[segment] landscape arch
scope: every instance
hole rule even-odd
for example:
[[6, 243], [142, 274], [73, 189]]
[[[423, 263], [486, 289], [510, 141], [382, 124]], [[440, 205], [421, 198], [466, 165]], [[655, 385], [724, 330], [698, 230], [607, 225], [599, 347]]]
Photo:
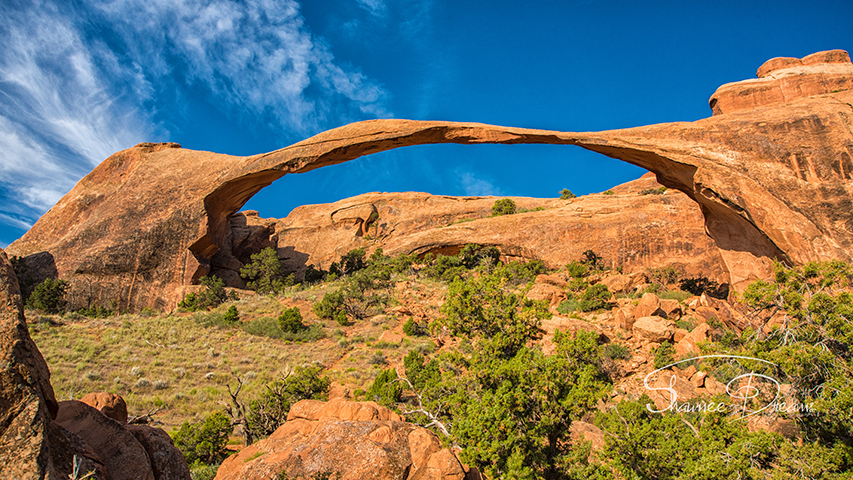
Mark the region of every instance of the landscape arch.
[[[22, 237], [8, 248], [9, 254], [32, 259], [32, 271], [56, 271], [61, 278], [86, 282], [121, 300], [120, 309], [138, 310], [146, 306], [171, 309], [182, 288], [209, 272], [211, 258], [222, 245], [229, 218], [253, 195], [287, 173], [300, 173], [398, 147], [439, 143], [480, 144], [484, 143], [576, 145], [653, 171], [662, 185], [685, 193], [700, 205], [707, 232], [719, 247], [733, 287], [740, 290], [748, 280], [767, 276], [773, 259], [796, 265], [815, 260], [842, 259], [850, 262], [853, 249], [853, 106], [853, 69], [848, 56], [841, 75], [834, 64], [831, 74], [841, 79], [832, 84], [823, 72], [804, 73], [798, 84], [806, 94], [809, 75], [817, 75], [820, 88], [846, 87], [842, 90], [775, 99], [753, 94], [753, 104], [744, 106], [743, 94], [729, 94], [743, 84], [756, 89], [755, 80], [722, 86], [712, 100], [715, 116], [701, 120], [599, 132], [575, 133], [440, 121], [376, 120], [360, 122], [333, 129], [274, 152], [244, 157], [186, 150], [175, 144], [142, 144], [111, 156], [84, 178]], [[771, 87], [782, 80], [769, 78]]]

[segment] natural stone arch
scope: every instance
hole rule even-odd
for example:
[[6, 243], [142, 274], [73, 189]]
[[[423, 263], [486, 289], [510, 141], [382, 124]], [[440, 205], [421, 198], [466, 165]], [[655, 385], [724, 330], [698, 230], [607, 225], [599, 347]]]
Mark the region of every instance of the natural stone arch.
[[[514, 128], [471, 123], [400, 120], [371, 120], [330, 130], [283, 149], [246, 158], [179, 149], [175, 144], [142, 144], [111, 156], [82, 180], [23, 237], [8, 247], [10, 254], [29, 256], [48, 252], [35, 267], [56, 270], [61, 277], [85, 277], [101, 286], [103, 293], [121, 299], [121, 308], [137, 309], [148, 305], [171, 309], [178, 289], [209, 272], [209, 260], [221, 246], [229, 218], [253, 195], [287, 173], [300, 173], [398, 147], [440, 143], [477, 144], [483, 143], [576, 145], [653, 171], [661, 184], [684, 192], [701, 206], [707, 231], [720, 248], [734, 288], [742, 287], [747, 280], [767, 275], [772, 258], [796, 264], [835, 258], [850, 260], [853, 249], [853, 173], [853, 64], [840, 62], [838, 51], [825, 55], [828, 66], [816, 61], [766, 73], [770, 77], [722, 86], [712, 101], [721, 114], [702, 120], [600, 132], [578, 133]], [[786, 90], [791, 75], [800, 75], [798, 94]], [[747, 97], [754, 89], [753, 104], [733, 103], [726, 99]], [[778, 95], [767, 97], [766, 90], [782, 83]], [[827, 85], [849, 89], [827, 91]]]

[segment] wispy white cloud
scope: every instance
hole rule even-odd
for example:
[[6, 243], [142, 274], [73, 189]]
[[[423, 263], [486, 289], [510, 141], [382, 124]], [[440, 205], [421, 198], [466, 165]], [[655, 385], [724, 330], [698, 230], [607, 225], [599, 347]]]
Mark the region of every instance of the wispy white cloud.
[[469, 172], [456, 173], [459, 184], [465, 195], [472, 196], [478, 196], [501, 195], [501, 190], [489, 181], [481, 178], [477, 178], [473, 173]]
[[384, 0], [357, 0], [358, 4], [365, 10], [371, 14], [377, 16], [385, 16], [387, 13], [387, 6]]
[[[277, 120], [281, 127], [304, 134], [328, 126], [328, 122], [338, 122], [367, 117], [386, 117], [391, 115], [383, 106], [387, 95], [383, 88], [353, 67], [345, 68], [337, 63], [326, 44], [312, 35], [299, 11], [299, 4], [292, 0], [249, 0], [241, 3], [228, 0], [117, 0], [98, 7], [128, 45], [133, 62], [144, 64], [150, 58], [177, 57], [185, 67], [180, 71], [187, 83], [204, 85], [227, 106], [241, 114], [256, 117], [267, 113]], [[156, 61], [155, 70], [162, 75], [176, 74], [173, 66]]]
[[385, 107], [387, 94], [383, 87], [353, 67], [338, 64], [325, 42], [311, 34], [295, 0], [249, 0], [242, 2], [226, 0], [117, 0], [109, 2], [35, 2], [11, 0], [0, 5], [0, 173], [1, 197], [13, 200], [0, 218], [0, 224], [20, 228], [30, 224], [73, 186], [75, 182], [112, 153], [142, 141], [170, 138], [165, 126], [195, 121], [182, 100], [199, 94], [226, 114], [275, 133], [281, 139], [290, 139], [353, 120], [391, 116]]
[[141, 81], [127, 76], [105, 77], [99, 65], [113, 59], [110, 51], [88, 43], [66, 14], [53, 5], [44, 4], [35, 9], [25, 5], [4, 4], [0, 9], [0, 39], [5, 53], [0, 57], [0, 185], [4, 190], [4, 214], [0, 216], [0, 224], [17, 229], [28, 229], [33, 221], [51, 206], [94, 166], [113, 152], [130, 146], [151, 133], [150, 120], [138, 112], [137, 104], [145, 98], [128, 101], [122, 98], [121, 84]]

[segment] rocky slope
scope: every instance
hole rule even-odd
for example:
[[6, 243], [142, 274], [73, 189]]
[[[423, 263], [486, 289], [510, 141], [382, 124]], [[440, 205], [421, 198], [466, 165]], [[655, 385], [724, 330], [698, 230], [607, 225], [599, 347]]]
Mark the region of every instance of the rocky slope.
[[267, 246], [276, 247], [287, 271], [301, 272], [309, 263], [326, 268], [351, 249], [365, 247], [368, 252], [380, 246], [387, 255], [438, 253], [455, 255], [467, 242], [498, 247], [506, 259], [541, 259], [552, 269], [581, 258], [583, 252], [590, 249], [602, 256], [611, 268], [621, 267], [626, 273], [651, 267], [672, 266], [688, 276], [704, 275], [720, 282], [728, 281], [719, 250], [704, 230], [700, 208], [680, 191], [667, 191], [665, 195], [638, 194], [642, 191], [661, 188], [650, 173], [641, 178], [614, 188], [611, 194], [590, 195], [568, 200], [511, 197], [524, 213], [490, 217], [496, 197], [461, 197], [439, 196], [422, 193], [369, 193], [330, 204], [301, 206], [283, 219], [262, 219], [254, 212], [242, 212], [231, 217], [223, 248], [212, 259], [212, 272], [236, 286], [242, 286], [238, 268], [250, 260], [249, 255]]
[[8, 252], [21, 256], [42, 276], [59, 274], [96, 298], [118, 299], [120, 309], [171, 308], [183, 287], [211, 271], [211, 258], [224, 246], [230, 218], [251, 196], [285, 174], [303, 172], [402, 146], [438, 143], [535, 143], [575, 145], [641, 166], [655, 173], [660, 184], [681, 191], [700, 205], [708, 233], [718, 245], [732, 285], [737, 289], [753, 278], [767, 275], [770, 261], [775, 258], [795, 264], [830, 258], [850, 260], [853, 250], [853, 116], [852, 65], [845, 51], [829, 51], [811, 55], [799, 62], [774, 59], [760, 69], [763, 78], [725, 85], [711, 99], [714, 116], [702, 120], [590, 133], [576, 133], [436, 121], [380, 120], [361, 122], [330, 130], [278, 151], [244, 158], [179, 149], [176, 144], [142, 144], [109, 157], [43, 216], [26, 235], [11, 245]]

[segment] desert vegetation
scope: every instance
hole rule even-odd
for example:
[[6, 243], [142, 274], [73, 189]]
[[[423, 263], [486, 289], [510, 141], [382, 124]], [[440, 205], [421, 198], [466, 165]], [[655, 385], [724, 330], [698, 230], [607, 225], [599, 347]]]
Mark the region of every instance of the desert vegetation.
[[[853, 367], [847, 347], [853, 339], [852, 267], [842, 262], [812, 263], [798, 269], [777, 265], [774, 280], [754, 283], [733, 303], [756, 327], [736, 328], [716, 317], [707, 320], [708, 338], [699, 344], [700, 354], [717, 356], [689, 363], [723, 384], [734, 378], [726, 356], [734, 355], [768, 361], [748, 367], [785, 384], [788, 401], [808, 406], [808, 412], [776, 412], [778, 418], [793, 425], [794, 432], [743, 428], [748, 421], [729, 412], [651, 411], [656, 401], [627, 382], [639, 356], [647, 355], [649, 369], [666, 369], [688, 357], [676, 350], [675, 341], [636, 343], [622, 333], [596, 334], [596, 326], [623, 305], [636, 305], [646, 293], [688, 310], [687, 304], [717, 293], [720, 285], [705, 277], [686, 277], [672, 267], [647, 269], [641, 291], [614, 295], [603, 280], [622, 273], [591, 249], [555, 272], [539, 261], [501, 262], [501, 252], [492, 246], [466, 245], [457, 255], [387, 256], [378, 248], [369, 257], [362, 248], [347, 252], [326, 271], [313, 266], [300, 282], [273, 267], [253, 279], [257, 294], [238, 296], [211, 276], [172, 313], [117, 314], [107, 308], [63, 313], [62, 283], [50, 282], [35, 287], [27, 302], [31, 332], [52, 368], [54, 387], [62, 400], [101, 390], [121, 394], [136, 413], [147, 412], [168, 429], [190, 463], [196, 478], [211, 478], [217, 464], [230, 453], [229, 444], [250, 444], [266, 437], [285, 422], [290, 405], [302, 399], [327, 399], [333, 390], [356, 399], [375, 401], [397, 411], [408, 421], [429, 427], [448, 445], [458, 446], [461, 460], [493, 478], [738, 478], [838, 478], [850, 468], [853, 403], [848, 383]], [[527, 296], [538, 274], [565, 278], [561, 301], [550, 304]], [[572, 424], [592, 425], [602, 437], [597, 446], [572, 434]], [[546, 324], [561, 316], [588, 326], [574, 330], [548, 330]], [[692, 404], [728, 399], [725, 390], [691, 398]], [[684, 315], [674, 324], [689, 333], [701, 322]], [[270, 267], [272, 254], [252, 258]]]

